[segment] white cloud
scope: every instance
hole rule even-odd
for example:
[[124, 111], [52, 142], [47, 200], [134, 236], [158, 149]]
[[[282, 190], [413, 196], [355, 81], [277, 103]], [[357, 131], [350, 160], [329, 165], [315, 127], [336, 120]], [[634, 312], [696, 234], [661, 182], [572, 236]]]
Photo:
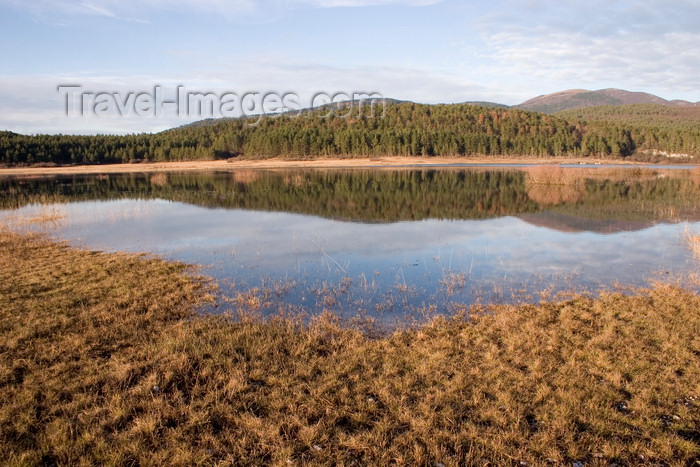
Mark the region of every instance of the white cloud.
[[300, 8], [366, 7], [388, 5], [424, 6], [438, 3], [443, 0], [35, 0], [31, 1], [19, 0], [0, 0], [0, 4], [4, 4], [29, 11], [37, 17], [53, 22], [58, 20], [55, 15], [61, 15], [68, 18], [72, 17], [89, 15], [140, 21], [146, 21], [151, 14], [164, 11], [177, 11], [219, 15], [230, 21], [264, 21], [279, 17], [286, 10]]
[[[485, 100], [515, 104], [534, 96], [567, 88], [617, 87], [652, 92], [668, 99], [683, 98], [697, 102], [700, 85], [700, 31], [696, 24], [700, 14], [700, 3], [695, 0], [669, 3], [664, 0], [578, 1], [500, 0], [497, 13], [463, 20], [465, 31], [441, 31], [441, 24], [425, 24], [425, 43], [431, 46], [413, 54], [411, 67], [399, 64], [413, 42], [396, 33], [397, 43], [378, 41], [371, 51], [342, 36], [326, 38], [341, 51], [358, 51], [346, 61], [335, 61], [339, 66], [321, 64], [325, 43], [316, 50], [313, 41], [302, 41], [298, 50], [284, 42], [287, 36], [271, 30], [263, 42], [251, 39], [248, 48], [201, 46], [194, 37], [187, 49], [159, 50], [162, 60], [154, 55], [153, 66], [136, 70], [189, 70], [176, 73], [170, 71], [141, 77], [126, 69], [110, 74], [103, 67], [128, 67], [128, 63], [116, 60], [100, 68], [88, 60], [77, 66], [94, 67], [92, 74], [65, 73], [71, 68], [52, 70], [64, 76], [0, 75], [0, 129], [28, 132], [123, 132], [159, 130], [185, 123], [181, 120], [107, 119], [66, 119], [61, 113], [56, 84], [76, 82], [97, 91], [150, 89], [154, 84], [171, 85], [183, 84], [194, 90], [271, 91], [301, 93], [351, 91], [378, 92], [388, 97], [431, 103]], [[81, 25], [87, 16], [156, 22], [167, 9], [196, 14], [214, 15], [234, 21], [270, 22], [291, 9], [356, 7], [389, 5], [416, 6], [439, 3], [433, 0], [151, 0], [0, 0], [0, 4], [28, 10], [43, 20]], [[455, 4], [445, 3], [446, 12], [456, 13]], [[298, 33], [314, 39], [314, 31], [302, 31]], [[231, 25], [212, 23], [212, 27], [227, 27]], [[434, 49], [435, 57], [423, 55]], [[444, 58], [445, 67], [436, 68]]]
[[402, 4], [414, 6], [419, 6], [430, 5], [438, 3], [443, 0], [287, 0], [285, 3], [292, 6], [297, 5], [306, 5], [324, 7], [349, 7], [372, 6], [378, 6], [392, 4]]
[[591, 83], [622, 82], [642, 90], [655, 89], [668, 93], [670, 98], [676, 97], [672, 94], [697, 92], [700, 63], [700, 30], [697, 26], [697, 20], [700, 16], [700, 2], [631, 1], [621, 2], [594, 1], [590, 2], [546, 2], [538, 0], [510, 5], [508, 12], [482, 18], [476, 23], [489, 49], [488, 53], [494, 64], [492, 73], [518, 74], [531, 82], [571, 81], [579, 87]]
[[0, 114], [0, 128], [21, 133], [123, 133], [159, 131], [199, 120], [207, 116], [192, 115], [188, 118], [176, 116], [170, 111], [159, 117], [139, 117], [132, 114], [125, 116], [65, 115], [65, 93], [58, 93], [57, 86], [61, 84], [80, 84], [83, 91], [97, 93], [120, 93], [121, 97], [133, 93], [152, 91], [155, 85], [160, 85], [165, 93], [175, 94], [176, 86], [183, 85], [189, 92], [232, 92], [237, 94], [274, 92], [281, 95], [290, 92], [299, 95], [301, 107], [310, 107], [314, 94], [321, 92], [331, 95], [342, 92], [350, 95], [354, 93], [379, 94], [385, 97], [432, 103], [443, 102], [459, 102], [469, 100], [492, 100], [502, 90], [468, 82], [457, 76], [437, 73], [430, 70], [396, 67], [342, 68], [310, 63], [285, 62], [268, 60], [238, 60], [234, 69], [227, 70], [202, 71], [166, 77], [154, 76], [77, 74], [60, 76], [0, 75], [0, 105], [5, 111]]

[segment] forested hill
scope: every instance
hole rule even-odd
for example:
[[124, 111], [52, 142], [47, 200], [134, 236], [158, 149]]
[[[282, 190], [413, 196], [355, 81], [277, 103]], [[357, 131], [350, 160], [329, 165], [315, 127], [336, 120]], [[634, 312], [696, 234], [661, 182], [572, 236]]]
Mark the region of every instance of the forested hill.
[[631, 104], [633, 105], [591, 107], [558, 112], [554, 115], [569, 121], [585, 121], [594, 126], [617, 126], [629, 129], [631, 138], [637, 146], [636, 155], [640, 160], [647, 159], [655, 154], [664, 153], [679, 156], [686, 154], [697, 155], [700, 150], [698, 146], [698, 135], [700, 135], [700, 105], [690, 106], [673, 106], [654, 104]]
[[700, 130], [700, 105], [690, 106], [670, 106], [654, 104], [631, 104], [633, 105], [587, 107], [557, 112], [553, 115], [568, 120], [585, 120], [591, 122], [614, 122], [639, 127], [676, 127], [687, 130]]
[[118, 163], [144, 159], [158, 161], [226, 158], [238, 156], [310, 158], [322, 156], [352, 157], [397, 155], [402, 156], [497, 156], [593, 156], [611, 158], [625, 158], [660, 151], [693, 155], [700, 155], [700, 133], [696, 119], [688, 125], [685, 119], [656, 125], [611, 118], [585, 120], [585, 115], [568, 115], [564, 118], [511, 108], [496, 109], [471, 104], [427, 105], [401, 102], [387, 104], [385, 108], [364, 106], [362, 111], [342, 109], [330, 113], [328, 108], [296, 115], [268, 116], [258, 120], [234, 119], [216, 121], [203, 125], [190, 125], [155, 134], [118, 136], [21, 135], [0, 131], [0, 163], [11, 164], [59, 163], [68, 164]]

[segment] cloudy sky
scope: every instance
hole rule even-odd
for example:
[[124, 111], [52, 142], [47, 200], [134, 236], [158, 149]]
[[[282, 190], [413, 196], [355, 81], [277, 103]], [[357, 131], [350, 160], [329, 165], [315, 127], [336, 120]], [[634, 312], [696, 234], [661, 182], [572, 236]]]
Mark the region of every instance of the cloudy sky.
[[197, 118], [165, 112], [157, 116], [119, 115], [114, 112], [65, 116], [65, 96], [56, 89], [63, 84], [79, 85], [82, 92], [110, 93], [125, 97], [160, 86], [166, 95], [180, 85], [191, 92], [296, 93], [303, 104], [313, 93], [376, 92], [383, 96], [429, 103], [481, 100], [515, 104], [538, 95], [573, 88], [596, 89], [613, 87], [648, 92], [670, 99], [700, 101], [700, 0], [515, 1], [511, 0], [258, 0], [0, 0], [0, 128], [25, 133], [119, 133], [163, 130]]

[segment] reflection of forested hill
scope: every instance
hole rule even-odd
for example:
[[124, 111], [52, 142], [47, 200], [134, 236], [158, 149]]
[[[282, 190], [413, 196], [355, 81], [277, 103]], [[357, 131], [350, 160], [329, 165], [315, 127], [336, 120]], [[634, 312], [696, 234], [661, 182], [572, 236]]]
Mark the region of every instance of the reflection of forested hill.
[[9, 181], [0, 181], [3, 206], [12, 207], [30, 202], [36, 195], [48, 200], [78, 200], [130, 198], [160, 198], [209, 207], [233, 208], [301, 213], [342, 220], [369, 222], [387, 222], [433, 218], [452, 219], [479, 219], [537, 210], [537, 204], [531, 201], [523, 188], [525, 175], [516, 171], [441, 171], [429, 170], [377, 171], [245, 171], [211, 174], [125, 174], [96, 177], [85, 176]]
[[642, 230], [649, 227], [655, 223], [655, 221], [638, 221], [607, 219], [594, 219], [567, 215], [550, 211], [541, 211], [543, 212], [519, 214], [517, 217], [526, 222], [533, 225], [563, 232], [575, 232], [588, 231], [600, 233], [611, 233]]
[[371, 222], [390, 222], [427, 219], [478, 219], [520, 214], [530, 222], [562, 226], [579, 230], [610, 230], [623, 225], [639, 229], [651, 222], [682, 219], [700, 220], [700, 186], [688, 177], [648, 177], [636, 181], [600, 180], [591, 178], [567, 179], [565, 184], [554, 184], [547, 178], [562, 179], [561, 174], [546, 172], [540, 173], [509, 170], [420, 170], [293, 171], [238, 171], [227, 173], [122, 174], [105, 176], [81, 176], [0, 180], [0, 207], [11, 208], [38, 201], [57, 201], [107, 200], [124, 198], [163, 199], [214, 208], [230, 208], [298, 213], [348, 221]]

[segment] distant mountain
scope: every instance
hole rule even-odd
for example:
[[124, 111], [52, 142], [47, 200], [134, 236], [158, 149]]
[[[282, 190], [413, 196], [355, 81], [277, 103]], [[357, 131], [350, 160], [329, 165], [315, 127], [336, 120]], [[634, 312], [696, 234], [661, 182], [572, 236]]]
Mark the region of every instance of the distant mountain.
[[616, 106], [634, 104], [653, 104], [676, 107], [683, 106], [700, 106], [700, 102], [696, 103], [680, 100], [674, 100], [670, 101], [648, 93], [640, 92], [632, 92], [619, 89], [606, 89], [594, 91], [579, 89], [574, 89], [541, 96], [529, 100], [515, 107], [525, 110], [552, 114], [561, 111], [580, 108], [599, 106]]

